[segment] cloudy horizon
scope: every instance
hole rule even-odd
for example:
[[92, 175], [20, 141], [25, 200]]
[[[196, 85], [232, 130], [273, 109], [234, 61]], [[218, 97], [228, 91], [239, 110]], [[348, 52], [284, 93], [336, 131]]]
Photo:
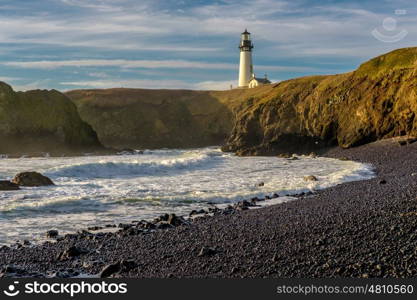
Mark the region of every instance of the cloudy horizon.
[[237, 84], [239, 52], [237, 47], [241, 33], [246, 27], [251, 32], [254, 44], [254, 71], [259, 76], [266, 74], [274, 81], [315, 74], [330, 74], [351, 71], [370, 58], [398, 48], [415, 46], [417, 11], [413, 2], [408, 0], [392, 1], [358, 1], [314, 1], [298, 0], [294, 1], [278, 0], [225, 0], [221, 1], [189, 0], [180, 1], [166, 0], [43, 0], [37, 1], [13, 0], [1, 0], [0, 5], [0, 80], [11, 84], [16, 90], [51, 89], [66, 90], [84, 88], [110, 88], [114, 87], [212, 89], [226, 89]]

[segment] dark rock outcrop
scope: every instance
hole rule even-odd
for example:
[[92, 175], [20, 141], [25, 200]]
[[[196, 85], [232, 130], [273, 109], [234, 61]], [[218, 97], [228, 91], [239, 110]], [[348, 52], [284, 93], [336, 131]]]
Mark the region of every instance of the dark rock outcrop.
[[209, 247], [202, 247], [199, 252], [198, 255], [198, 257], [203, 257], [212, 256], [218, 253], [219, 252], [215, 249], [217, 248]]
[[76, 107], [65, 95], [55, 90], [36, 90], [24, 92], [16, 92], [7, 84], [0, 82], [0, 153], [7, 154], [28, 154], [44, 152], [48, 152], [52, 154], [59, 154], [71, 152], [101, 150], [102, 148], [93, 129], [86, 123], [81, 120]]
[[130, 260], [122, 260], [115, 263], [105, 266], [98, 276], [101, 278], [105, 278], [116, 275], [117, 273], [121, 273], [128, 272], [133, 269], [134, 269], [138, 266], [137, 265], [134, 261]]
[[117, 262], [113, 264], [110, 264], [104, 267], [102, 271], [100, 272], [99, 277], [102, 278], [106, 278], [120, 271], [121, 268], [120, 263], [121, 262]]
[[57, 258], [57, 260], [64, 260], [69, 259], [80, 256], [81, 255], [86, 254], [90, 251], [74, 246], [71, 246], [64, 251], [59, 254]]
[[54, 238], [58, 237], [59, 233], [58, 230], [50, 230], [46, 232], [46, 236], [49, 238]]
[[43, 186], [55, 185], [54, 184], [51, 179], [37, 172], [24, 172], [17, 174], [12, 181], [15, 184], [19, 186], [26, 186], [30, 187]]
[[10, 181], [1, 180], [0, 183], [0, 190], [2, 191], [19, 190], [19, 185], [16, 184]]
[[175, 214], [164, 214], [155, 219], [154, 222], [157, 225], [169, 225], [164, 227], [168, 228], [171, 227], [176, 227], [182, 225], [187, 224], [187, 222], [184, 218], [180, 216], [176, 216]]

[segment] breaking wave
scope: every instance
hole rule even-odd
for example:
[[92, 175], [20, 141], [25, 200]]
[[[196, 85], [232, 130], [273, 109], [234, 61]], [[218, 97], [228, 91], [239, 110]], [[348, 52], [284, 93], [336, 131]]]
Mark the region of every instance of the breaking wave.
[[178, 158], [147, 162], [136, 160], [132, 160], [132, 162], [122, 162], [102, 161], [91, 163], [86, 163], [74, 165], [69, 165], [55, 168], [47, 172], [47, 176], [58, 177], [95, 178], [110, 178], [124, 176], [147, 176], [160, 175], [164, 173], [168, 173], [195, 170], [209, 167], [215, 163], [217, 159], [210, 155], [204, 153], [200, 153]]

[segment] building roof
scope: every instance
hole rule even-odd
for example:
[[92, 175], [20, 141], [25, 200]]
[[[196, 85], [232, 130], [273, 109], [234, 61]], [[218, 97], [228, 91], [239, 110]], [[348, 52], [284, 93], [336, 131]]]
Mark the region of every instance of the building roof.
[[247, 30], [246, 28], [245, 31], [241, 34], [250, 34]]
[[253, 78], [249, 81], [255, 80], [259, 82], [260, 83], [265, 84], [269, 84], [272, 82], [270, 81], [266, 78], [262, 78], [252, 77]]

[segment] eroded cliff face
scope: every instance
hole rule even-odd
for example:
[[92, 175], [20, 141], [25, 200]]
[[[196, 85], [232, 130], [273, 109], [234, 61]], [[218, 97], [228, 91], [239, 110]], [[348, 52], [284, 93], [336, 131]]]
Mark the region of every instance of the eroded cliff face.
[[223, 144], [231, 132], [233, 123], [233, 116], [226, 104], [215, 97], [211, 92], [201, 91], [179, 90], [118, 89], [108, 89], [106, 90], [81, 90], [71, 91], [66, 94], [75, 102], [82, 118], [90, 124], [97, 132], [100, 140], [104, 145], [119, 148], [181, 148], [198, 147]]
[[76, 106], [63, 94], [54, 90], [49, 91], [45, 90], [36, 90], [24, 92], [16, 92], [7, 84], [0, 82], [0, 154], [30, 154], [36, 152], [48, 152], [52, 154], [60, 154], [70, 152], [97, 150], [102, 148], [93, 129], [87, 123], [83, 122], [78, 114]]
[[111, 89], [75, 90], [66, 93], [77, 106], [82, 118], [91, 125], [98, 134], [100, 141], [106, 146], [118, 148], [132, 148], [136, 149], [149, 148], [181, 148], [200, 147], [224, 144], [231, 133], [235, 120], [235, 111], [250, 97], [260, 97], [271, 91], [272, 85], [263, 89], [237, 89], [226, 91], [161, 90], [141, 89]]
[[360, 66], [358, 70], [350, 73], [330, 76], [316, 76], [293, 79], [275, 84], [268, 92], [256, 97], [248, 97], [235, 111], [236, 120], [231, 135], [222, 150], [236, 152], [242, 155], [264, 155], [282, 153], [306, 153], [320, 150], [328, 146], [337, 145], [345, 148], [359, 145], [379, 139], [402, 135], [417, 135], [417, 122], [414, 117], [417, 112], [417, 48], [408, 48], [394, 51], [376, 58]]

